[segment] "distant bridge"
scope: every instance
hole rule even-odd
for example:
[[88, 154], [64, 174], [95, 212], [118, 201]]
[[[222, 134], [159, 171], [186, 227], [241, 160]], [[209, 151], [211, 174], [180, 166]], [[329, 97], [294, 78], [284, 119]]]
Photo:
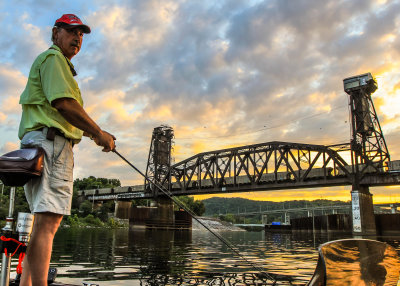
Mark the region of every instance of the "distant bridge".
[[[344, 158], [349, 160], [350, 156], [349, 144], [328, 146], [279, 142], [271, 142], [202, 153], [171, 166], [170, 172], [161, 183], [172, 196], [210, 194], [217, 194], [252, 191], [266, 191], [353, 185], [355, 166], [348, 163]], [[400, 185], [400, 161], [391, 161], [385, 166], [374, 163], [358, 166], [361, 175], [360, 184], [370, 186], [381, 186]], [[134, 186], [86, 190], [78, 192], [80, 195], [94, 201], [115, 200], [150, 199], [163, 194], [156, 190], [152, 191], [144, 190], [144, 184]], [[171, 178], [172, 183], [168, 184], [167, 178]]]
[[[290, 208], [275, 209], [269, 210], [262, 210], [251, 212], [238, 212], [233, 215], [246, 216], [272, 214], [282, 213], [286, 213], [303, 212], [312, 213], [319, 212], [327, 214], [329, 212], [335, 213], [340, 212], [350, 212], [352, 207], [350, 203], [346, 205], [330, 205], [314, 207]], [[386, 204], [374, 204], [374, 209], [376, 213], [388, 212], [392, 213], [396, 213], [400, 203], [390, 203]], [[388, 211], [384, 211], [384, 209], [388, 209]]]

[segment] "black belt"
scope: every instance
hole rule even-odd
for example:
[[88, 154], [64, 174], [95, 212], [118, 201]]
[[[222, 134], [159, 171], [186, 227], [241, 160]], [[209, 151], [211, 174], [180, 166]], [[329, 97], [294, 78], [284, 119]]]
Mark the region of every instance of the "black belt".
[[65, 134], [63, 133], [58, 129], [54, 127], [45, 127], [37, 130], [39, 131], [43, 131], [43, 129], [47, 128], [48, 130], [47, 129], [46, 139], [51, 140], [49, 141], [54, 141], [56, 135], [60, 136], [66, 139], [67, 140], [72, 142], [72, 139], [65, 137]]

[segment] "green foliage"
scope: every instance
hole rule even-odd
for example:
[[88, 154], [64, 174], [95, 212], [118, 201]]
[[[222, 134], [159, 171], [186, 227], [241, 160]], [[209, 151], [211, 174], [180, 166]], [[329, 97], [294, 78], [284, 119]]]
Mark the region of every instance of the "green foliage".
[[[121, 186], [120, 180], [118, 179], [97, 178], [92, 176], [82, 179], [75, 179], [73, 186], [74, 185], [72, 203], [71, 216], [64, 216], [62, 224], [73, 227], [90, 226], [96, 226], [119, 227], [123, 225], [114, 220], [109, 221], [108, 214], [114, 212], [115, 206], [113, 201], [106, 202], [97, 210], [93, 210], [93, 203], [87, 200], [80, 201], [78, 195], [78, 190], [98, 188], [111, 188]], [[28, 203], [26, 201], [23, 187], [18, 187], [16, 193], [14, 207], [14, 217], [16, 218], [19, 212], [30, 212]], [[3, 196], [0, 192], [0, 226], [4, 225], [4, 219], [8, 216], [10, 187], [5, 186], [3, 190]], [[0, 186], [1, 189], [4, 186]]]
[[112, 201], [106, 202], [97, 210], [93, 209], [93, 202], [86, 200], [80, 202], [78, 195], [78, 190], [92, 189], [97, 188], [109, 188], [118, 187], [122, 185], [119, 179], [98, 178], [91, 176], [86, 178], [74, 180], [74, 194], [72, 204], [72, 208], [71, 213], [76, 214], [80, 217], [86, 217], [91, 214], [92, 215], [99, 218], [103, 222], [107, 222], [108, 218], [108, 213], [114, 212], [115, 207], [115, 203]]
[[223, 221], [226, 221], [232, 223], [236, 223], [236, 219], [234, 215], [232, 214], [228, 214], [224, 215], [219, 215], [219, 219]]
[[97, 216], [99, 217], [101, 221], [106, 222], [108, 221], [108, 213], [114, 212], [115, 208], [115, 205], [113, 201], [109, 201], [104, 203], [103, 203], [100, 208], [98, 212], [97, 211]]
[[[249, 212], [256, 212], [272, 210], [276, 210], [300, 208], [307, 208], [320, 206], [341, 205], [349, 205], [349, 202], [325, 200], [320, 200], [322, 199], [311, 201], [301, 200], [287, 201], [283, 202], [261, 201], [257, 201], [240, 198], [224, 198], [215, 197], [201, 201], [204, 203], [206, 211], [204, 215], [209, 216], [218, 215], [237, 214]], [[279, 221], [282, 217], [278, 214], [268, 215], [268, 221], [275, 220]], [[291, 216], [294, 215], [296, 214], [291, 213]]]
[[[203, 201], [206, 208], [206, 216], [211, 216], [220, 218], [222, 220], [235, 223], [260, 224], [262, 220], [260, 214], [250, 215], [241, 215], [244, 213], [276, 210], [304, 208], [327, 206], [349, 205], [350, 202], [324, 200], [319, 199], [313, 201], [299, 200], [281, 202], [261, 201], [256, 201], [240, 198], [220, 198], [214, 197]], [[284, 215], [281, 213], [268, 214], [268, 222], [276, 221], [280, 222], [284, 222]], [[289, 213], [291, 218], [302, 217], [306, 214], [303, 211]]]
[[87, 200], [86, 200], [82, 202], [79, 207], [79, 213], [81, 217], [85, 217], [92, 213], [92, 208], [93, 206], [91, 202]]
[[91, 176], [90, 177], [81, 179], [78, 179], [74, 180], [74, 189], [79, 190], [91, 189], [100, 188], [109, 188], [122, 186], [121, 185], [120, 179], [95, 178], [97, 177]]
[[259, 216], [253, 217], [240, 216], [228, 213], [228, 214], [223, 215], [223, 214], [213, 216], [218, 218], [222, 221], [231, 222], [229, 223], [238, 224], [259, 224], [261, 223], [261, 219]]
[[4, 196], [3, 195], [2, 200], [0, 204], [0, 220], [4, 220], [7, 217], [8, 213], [8, 197]]
[[[19, 212], [30, 212], [29, 206], [25, 198], [25, 195], [23, 187], [17, 187], [16, 190], [15, 194], [14, 207], [14, 217], [16, 220], [18, 213]], [[6, 220], [4, 219], [8, 216], [9, 208], [9, 199], [10, 191], [11, 187], [5, 186], [3, 190], [3, 194], [2, 196], [0, 192], [0, 220]]]
[[72, 199], [71, 212], [73, 213], [77, 212], [77, 211], [79, 208], [80, 203], [78, 197], [78, 191], [74, 186], [73, 191], [73, 195]]
[[112, 228], [124, 227], [126, 226], [122, 223], [119, 223], [118, 221], [113, 218], [109, 218], [106, 224], [107, 227]]
[[102, 222], [98, 217], [96, 217], [92, 214], [90, 214], [83, 218], [75, 214], [75, 215], [68, 216], [64, 216], [62, 223], [63, 226], [68, 226], [73, 228], [82, 227], [100, 227], [115, 228], [124, 227], [127, 226], [119, 222], [113, 218], [109, 218], [106, 222]]
[[115, 228], [119, 225], [118, 224], [114, 218], [109, 218], [107, 222], [107, 226], [111, 228]]
[[[205, 212], [205, 206], [203, 202], [203, 201], [198, 200], [194, 200], [194, 198], [190, 196], [182, 196], [178, 197], [178, 199], [185, 207], [186, 208], [190, 210], [197, 216], [202, 216]], [[175, 203], [175, 210], [178, 210], [179, 208]]]
[[64, 217], [65, 223], [66, 224], [70, 226], [71, 227], [77, 227], [81, 226], [80, 220], [79, 219], [77, 215], [75, 214], [73, 215]]
[[104, 224], [98, 217], [95, 217], [91, 214], [90, 214], [86, 216], [82, 221], [86, 224], [100, 227], [105, 225]]

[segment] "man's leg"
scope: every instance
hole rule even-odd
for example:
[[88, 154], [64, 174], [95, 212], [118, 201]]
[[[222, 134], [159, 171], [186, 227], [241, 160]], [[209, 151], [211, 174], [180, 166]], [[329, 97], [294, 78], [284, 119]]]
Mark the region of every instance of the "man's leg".
[[47, 286], [47, 280], [50, 261], [52, 250], [53, 240], [56, 232], [63, 217], [63, 215], [51, 213], [36, 213], [34, 223], [33, 229], [29, 243], [26, 256], [24, 260], [24, 266], [22, 274], [20, 286]]

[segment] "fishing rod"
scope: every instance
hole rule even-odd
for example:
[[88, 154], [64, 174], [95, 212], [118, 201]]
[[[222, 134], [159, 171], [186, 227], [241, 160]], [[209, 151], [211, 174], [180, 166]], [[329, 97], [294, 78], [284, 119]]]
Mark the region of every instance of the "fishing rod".
[[264, 271], [264, 269], [253, 262], [249, 260], [236, 249], [234, 245], [226, 239], [219, 234], [215, 232], [205, 224], [187, 207], [183, 203], [177, 199], [165, 188], [154, 181], [150, 180], [146, 175], [130, 162], [115, 149], [111, 150], [116, 154], [142, 176], [148, 181], [155, 186], [165, 195], [178, 205], [178, 206], [186, 211], [193, 218], [201, 225], [211, 233], [224, 244], [230, 249], [239, 257], [249, 265], [259, 272], [268, 279], [272, 281], [273, 285], [275, 285], [276, 281], [271, 275]]

